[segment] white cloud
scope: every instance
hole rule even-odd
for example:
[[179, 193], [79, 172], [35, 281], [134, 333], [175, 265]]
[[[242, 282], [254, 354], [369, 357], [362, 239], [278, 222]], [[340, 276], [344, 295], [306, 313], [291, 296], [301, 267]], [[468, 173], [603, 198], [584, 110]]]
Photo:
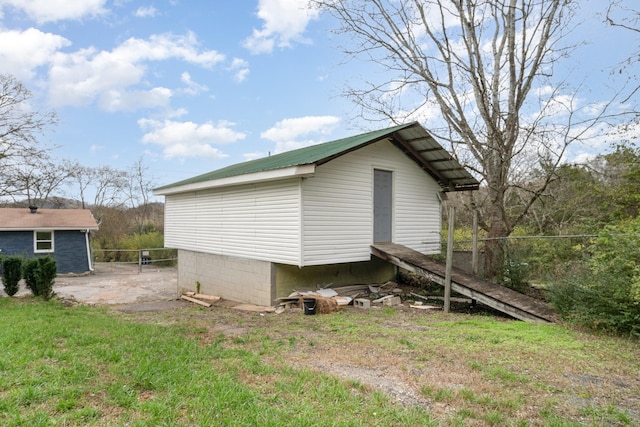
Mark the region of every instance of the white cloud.
[[276, 142], [274, 153], [278, 153], [316, 144], [322, 142], [326, 142], [326, 139], [318, 140], [314, 138], [310, 138], [311, 135], [319, 135], [325, 138], [335, 129], [336, 125], [340, 122], [340, 118], [335, 116], [307, 116], [305, 117], [285, 119], [277, 123], [271, 128], [261, 133], [260, 136], [271, 141]]
[[0, 61], [3, 73], [9, 73], [15, 76], [19, 79], [28, 79], [33, 77], [36, 68], [48, 64], [53, 54], [63, 47], [71, 45], [71, 42], [64, 37], [49, 33], [45, 33], [35, 28], [30, 28], [23, 31], [0, 31]]
[[181, 80], [187, 87], [182, 90], [182, 92], [191, 95], [196, 95], [202, 92], [205, 92], [209, 90], [207, 86], [198, 84], [192, 80], [191, 75], [187, 72], [183, 72], [181, 75]]
[[141, 18], [154, 17], [158, 15], [158, 9], [152, 6], [143, 6], [138, 8], [138, 9], [134, 11], [134, 16]]
[[206, 68], [210, 68], [224, 60], [224, 55], [212, 50], [199, 50], [197, 40], [193, 33], [182, 36], [170, 34], [154, 35], [147, 40], [134, 38], [129, 39], [111, 51], [98, 51], [94, 48], [82, 49], [69, 54], [58, 52], [53, 58], [50, 70], [50, 98], [53, 104], [58, 106], [71, 105], [89, 105], [98, 100], [99, 105], [111, 109], [117, 106], [124, 110], [165, 105], [170, 93], [163, 88], [154, 88], [150, 90], [132, 89], [130, 88], [144, 82], [147, 62], [179, 59]]
[[168, 120], [160, 121], [149, 119], [141, 119], [137, 122], [142, 130], [147, 131], [142, 139], [143, 143], [157, 144], [163, 147], [163, 154], [165, 158], [205, 157], [215, 159], [226, 157], [228, 156], [211, 144], [219, 144], [232, 143], [245, 138], [246, 134], [233, 130], [234, 123], [223, 121], [216, 123], [209, 123], [199, 124], [189, 121], [181, 122]]
[[235, 72], [234, 79], [239, 83], [244, 81], [247, 77], [250, 71], [248, 62], [242, 59], [238, 58], [234, 58], [230, 67], [229, 68], [230, 71]]
[[595, 158], [597, 156], [593, 153], [581, 152], [582, 153], [578, 153], [572, 160], [572, 163], [577, 164], [587, 164]]
[[14, 8], [23, 12], [30, 18], [40, 23], [60, 21], [61, 20], [74, 20], [89, 16], [90, 17], [98, 16], [106, 13], [105, 5], [107, 0], [84, 0], [80, 1], [58, 0], [0, 0], [0, 12], [7, 6]]
[[172, 96], [172, 90], [161, 87], [157, 87], [147, 91], [143, 90], [124, 91], [118, 90], [110, 90], [105, 92], [100, 95], [99, 106], [105, 110], [110, 111], [134, 111], [143, 108], [153, 108], [168, 107]]
[[259, 0], [257, 16], [264, 21], [261, 29], [253, 29], [252, 35], [245, 39], [242, 45], [254, 54], [267, 53], [271, 52], [275, 46], [280, 47], [290, 47], [292, 42], [306, 42], [303, 35], [309, 22], [319, 18], [319, 10], [309, 7], [306, 3], [299, 0]]

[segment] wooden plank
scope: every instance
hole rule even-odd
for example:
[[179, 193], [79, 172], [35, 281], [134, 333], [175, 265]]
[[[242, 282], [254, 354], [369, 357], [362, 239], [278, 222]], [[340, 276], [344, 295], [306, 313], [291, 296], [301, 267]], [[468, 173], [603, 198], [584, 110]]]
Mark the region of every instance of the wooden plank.
[[262, 306], [251, 304], [241, 304], [231, 307], [234, 309], [245, 311], [257, 312], [261, 313], [266, 312], [273, 312], [277, 311], [275, 307], [266, 306]]
[[193, 295], [191, 295], [195, 298], [202, 299], [210, 301], [217, 301], [221, 299], [221, 297], [217, 296], [210, 295], [197, 293]]
[[[557, 318], [555, 311], [542, 302], [508, 288], [487, 281], [454, 268], [452, 272], [451, 285], [452, 290], [520, 320], [540, 322], [554, 322]], [[446, 266], [432, 259], [425, 255], [404, 246], [391, 243], [374, 244], [371, 248], [372, 254], [407, 270], [424, 277], [441, 286], [445, 285]]]
[[181, 295], [181, 298], [184, 300], [191, 302], [207, 307], [211, 307], [211, 304], [185, 295]]

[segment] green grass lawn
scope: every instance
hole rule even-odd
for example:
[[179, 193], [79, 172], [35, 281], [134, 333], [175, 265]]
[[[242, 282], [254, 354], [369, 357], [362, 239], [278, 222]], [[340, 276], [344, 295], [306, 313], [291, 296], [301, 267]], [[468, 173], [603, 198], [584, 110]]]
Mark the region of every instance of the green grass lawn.
[[[638, 342], [609, 337], [597, 337], [552, 325], [536, 325], [485, 316], [426, 314], [392, 309], [366, 311], [350, 308], [329, 315], [305, 316], [298, 312], [260, 316], [215, 306], [210, 310], [188, 306], [175, 312], [124, 315], [102, 308], [64, 307], [57, 301], [44, 302], [31, 298], [1, 298], [0, 303], [0, 426], [286, 426], [548, 425], [631, 425], [639, 421], [633, 409], [640, 391]], [[337, 374], [336, 367], [357, 372], [375, 368], [415, 391], [419, 402], [401, 402], [365, 380]]]

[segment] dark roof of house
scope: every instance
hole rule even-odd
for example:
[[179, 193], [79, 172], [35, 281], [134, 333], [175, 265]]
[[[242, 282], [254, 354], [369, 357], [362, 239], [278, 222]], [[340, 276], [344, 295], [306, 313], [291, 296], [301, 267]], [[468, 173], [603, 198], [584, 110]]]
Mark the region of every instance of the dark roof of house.
[[55, 230], [82, 230], [86, 229], [97, 230], [98, 224], [88, 209], [37, 209], [33, 214], [29, 208], [0, 208], [0, 231], [48, 229]]
[[236, 164], [161, 187], [154, 189], [159, 191], [226, 178], [299, 166], [314, 164], [318, 166], [350, 152], [354, 151], [370, 144], [387, 139], [413, 160], [439, 183], [444, 191], [476, 190], [479, 186], [479, 182], [461, 165], [417, 122], [392, 127], [286, 152], [255, 160]]

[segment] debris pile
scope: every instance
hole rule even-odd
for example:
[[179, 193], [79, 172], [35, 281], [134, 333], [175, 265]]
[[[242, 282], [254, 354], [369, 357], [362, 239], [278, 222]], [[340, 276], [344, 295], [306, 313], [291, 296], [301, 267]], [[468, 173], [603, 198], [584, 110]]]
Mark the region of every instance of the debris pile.
[[[385, 307], [402, 306], [422, 310], [439, 310], [442, 306], [426, 304], [428, 300], [442, 299], [442, 297], [432, 296], [427, 297], [413, 292], [408, 292], [400, 288], [396, 282], [390, 281], [381, 285], [354, 285], [338, 287], [328, 287], [312, 290], [295, 290], [289, 296], [278, 298], [279, 304], [275, 307], [258, 306], [250, 304], [242, 304], [232, 307], [240, 310], [264, 313], [274, 313], [279, 314], [294, 307], [304, 309], [305, 314], [326, 314], [338, 311], [339, 307], [351, 305], [360, 309], [369, 309], [379, 307]], [[193, 292], [187, 292], [181, 295], [181, 299], [206, 307], [211, 307], [214, 302], [221, 300], [221, 297]]]
[[[315, 299], [317, 305], [314, 311], [324, 314], [337, 311], [339, 306], [352, 305], [357, 308], [366, 309], [378, 306], [399, 306], [403, 305], [402, 295], [406, 296], [396, 282], [390, 281], [382, 285], [377, 286], [369, 285], [355, 285], [339, 287], [329, 287], [313, 290], [296, 290], [286, 297], [278, 298], [281, 307], [290, 308], [295, 305], [303, 308], [303, 300]], [[426, 300], [428, 298], [418, 294], [413, 293], [409, 295], [415, 299], [409, 303], [409, 307], [424, 310], [440, 309], [441, 307], [426, 304], [422, 301], [415, 300], [416, 298]]]

